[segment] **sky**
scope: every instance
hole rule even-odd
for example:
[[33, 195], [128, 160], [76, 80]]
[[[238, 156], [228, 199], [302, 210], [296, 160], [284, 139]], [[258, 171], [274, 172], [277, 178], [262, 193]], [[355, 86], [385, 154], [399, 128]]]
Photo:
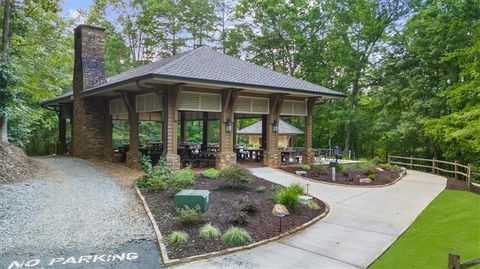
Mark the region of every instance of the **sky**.
[[86, 9], [92, 4], [93, 0], [62, 0], [59, 5], [63, 8], [63, 12], [62, 12], [65, 17], [71, 18], [75, 18], [76, 14], [77, 14], [76, 10], [81, 9], [87, 10]]

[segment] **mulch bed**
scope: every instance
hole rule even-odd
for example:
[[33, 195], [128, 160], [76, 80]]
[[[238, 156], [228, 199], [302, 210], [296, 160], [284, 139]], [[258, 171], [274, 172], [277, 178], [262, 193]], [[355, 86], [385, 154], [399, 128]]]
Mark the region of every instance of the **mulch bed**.
[[[231, 226], [230, 219], [235, 210], [235, 205], [242, 199], [247, 199], [256, 203], [259, 211], [248, 217], [248, 223], [241, 226], [249, 232], [254, 242], [274, 237], [280, 234], [279, 227], [279, 221], [272, 214], [272, 210], [275, 203], [271, 198], [273, 190], [281, 186], [256, 177], [251, 184], [233, 189], [227, 183], [223, 183], [221, 179], [213, 179], [197, 178], [195, 185], [192, 189], [199, 189], [210, 190], [210, 206], [208, 210], [209, 217], [208, 222], [216, 226], [221, 230], [222, 234]], [[170, 246], [166, 243], [169, 258], [179, 258], [208, 253], [229, 248], [221, 239], [207, 241], [198, 236], [200, 227], [205, 224], [184, 225], [180, 222], [174, 204], [174, 195], [166, 191], [157, 191], [149, 189], [141, 189], [142, 192], [162, 234], [165, 239], [174, 231], [185, 231], [190, 237], [188, 244], [181, 246]], [[319, 200], [314, 198], [320, 207], [317, 211], [300, 204], [290, 211], [290, 215], [282, 219], [282, 234], [311, 220], [325, 211], [325, 204]], [[256, 191], [257, 186], [264, 186], [265, 190], [261, 192]]]
[[[464, 180], [460, 180], [448, 177], [447, 178], [447, 182], [446, 189], [468, 191], [467, 182]], [[473, 185], [470, 187], [470, 191], [474, 193], [480, 194], [480, 187]]]
[[[331, 172], [329, 168], [327, 172], [322, 173], [318, 173], [311, 170], [307, 172], [304, 176], [310, 179], [326, 182], [333, 183], [349, 185], [360, 185], [364, 186], [373, 185], [385, 185], [390, 183], [397, 179], [400, 175], [400, 172], [395, 170], [385, 170], [381, 171], [375, 170], [375, 180], [367, 183], [363, 182], [360, 182], [360, 179], [367, 178], [367, 174], [365, 174], [363, 170], [357, 169], [349, 169], [343, 172], [336, 172], [335, 182], [331, 182]], [[304, 171], [299, 167], [289, 166], [291, 167], [281, 167], [282, 170], [293, 174], [297, 171]]]

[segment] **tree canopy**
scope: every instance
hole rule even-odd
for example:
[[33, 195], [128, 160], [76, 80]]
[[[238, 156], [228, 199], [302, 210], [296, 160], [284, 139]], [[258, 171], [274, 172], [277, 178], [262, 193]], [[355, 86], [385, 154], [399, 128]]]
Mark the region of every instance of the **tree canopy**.
[[[345, 93], [348, 97], [342, 100], [326, 101], [316, 107], [314, 117], [314, 146], [324, 148], [337, 145], [359, 157], [384, 157], [388, 154], [409, 155], [450, 159], [479, 164], [480, 158], [480, 2], [473, 0], [432, 0], [428, 1], [406, 0], [312, 0], [243, 0], [235, 1], [213, 0], [96, 0], [89, 8], [79, 12], [81, 19], [88, 23], [106, 27], [106, 64], [108, 77], [136, 66], [202, 46], [208, 46], [236, 57]], [[71, 90], [73, 62], [73, 29], [77, 20], [62, 17], [60, 3], [55, 0], [39, 0], [23, 1], [3, 0], [1, 27], [5, 32], [5, 14], [9, 14], [8, 38], [9, 44], [6, 56], [0, 65], [0, 115], [8, 118], [10, 141], [25, 148], [31, 154], [46, 154], [52, 152], [56, 138], [56, 114], [38, 106], [40, 101]], [[293, 118], [288, 120], [299, 127], [303, 127], [303, 119]], [[11, 3], [11, 9], [5, 13], [7, 3]], [[199, 130], [198, 126], [192, 124], [192, 130]]]

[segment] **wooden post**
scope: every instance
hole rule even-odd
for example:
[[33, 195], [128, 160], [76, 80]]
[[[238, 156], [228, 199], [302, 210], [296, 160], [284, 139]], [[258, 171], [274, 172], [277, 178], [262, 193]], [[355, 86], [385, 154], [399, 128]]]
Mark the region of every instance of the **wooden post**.
[[454, 170], [455, 174], [454, 175], [455, 179], [458, 179], [458, 165], [457, 167], [458, 162], [456, 159], [454, 165]]
[[433, 157], [432, 162], [432, 173], [435, 174], [436, 174], [436, 159], [437, 158]]
[[391, 161], [390, 154], [387, 153], [387, 163], [390, 163]]
[[413, 156], [410, 156], [410, 168], [412, 171], [413, 167]]
[[203, 128], [202, 135], [202, 146], [201, 144], [202, 150], [206, 150], [208, 146], [208, 140], [209, 122], [209, 116], [208, 112], [203, 112], [203, 117], [202, 130]]
[[448, 268], [451, 269], [459, 269], [461, 268], [460, 263], [460, 256], [458, 255], [449, 253], [448, 258]]
[[472, 172], [472, 168], [473, 168], [471, 163], [468, 164], [467, 175], [467, 188], [470, 189], [471, 185]]

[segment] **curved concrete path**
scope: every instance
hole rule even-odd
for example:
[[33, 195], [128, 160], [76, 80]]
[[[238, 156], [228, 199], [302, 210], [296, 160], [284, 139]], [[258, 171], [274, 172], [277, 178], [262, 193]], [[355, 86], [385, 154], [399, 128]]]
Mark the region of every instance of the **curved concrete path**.
[[249, 250], [205, 260], [182, 265], [177, 268], [303, 268], [366, 268], [390, 246], [410, 225], [426, 206], [445, 188], [446, 179], [442, 177], [410, 170], [404, 178], [392, 186], [376, 188], [365, 188], [337, 186], [313, 182], [270, 168], [255, 168], [251, 171], [257, 176], [279, 184], [286, 185], [296, 182], [309, 185], [309, 193], [314, 196], [328, 203], [332, 210], [327, 217], [303, 231], [289, 237]]

